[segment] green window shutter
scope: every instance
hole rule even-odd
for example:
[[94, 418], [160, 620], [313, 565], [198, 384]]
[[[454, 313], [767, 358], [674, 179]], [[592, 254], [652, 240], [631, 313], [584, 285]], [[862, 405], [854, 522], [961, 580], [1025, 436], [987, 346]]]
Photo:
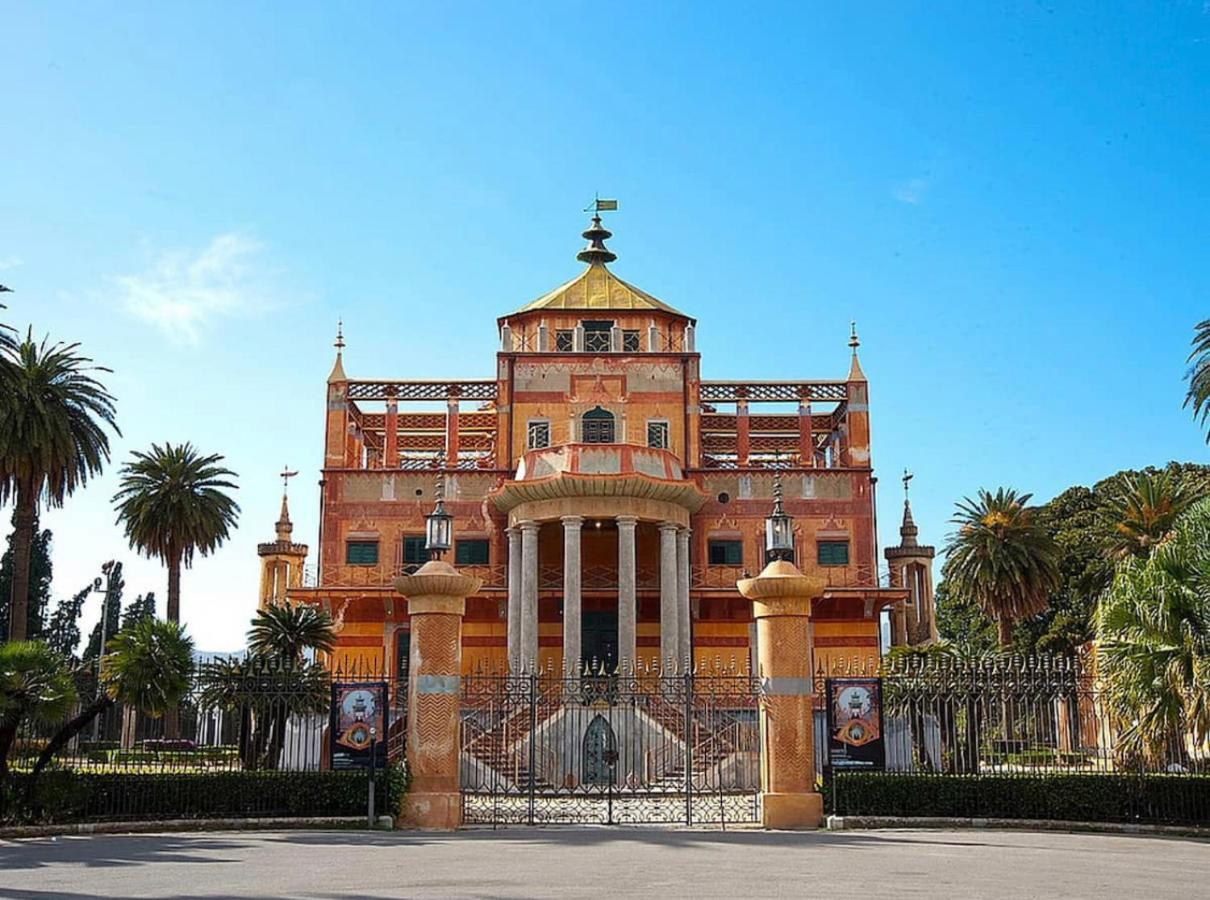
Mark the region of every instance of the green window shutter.
[[425, 548], [426, 538], [422, 535], [408, 535], [403, 538], [403, 556], [402, 561], [405, 566], [418, 566], [428, 561], [428, 554]]
[[377, 565], [379, 561], [379, 541], [347, 541], [346, 546], [346, 564], [353, 565]]
[[710, 565], [721, 565], [738, 566], [743, 564], [743, 553], [742, 540], [709, 540], [708, 545], [708, 561]]
[[460, 539], [455, 542], [455, 560], [457, 565], [488, 565], [490, 558], [490, 542], [485, 539]]
[[849, 564], [849, 541], [819, 541], [817, 545], [817, 556], [818, 564], [822, 566], [841, 566]]

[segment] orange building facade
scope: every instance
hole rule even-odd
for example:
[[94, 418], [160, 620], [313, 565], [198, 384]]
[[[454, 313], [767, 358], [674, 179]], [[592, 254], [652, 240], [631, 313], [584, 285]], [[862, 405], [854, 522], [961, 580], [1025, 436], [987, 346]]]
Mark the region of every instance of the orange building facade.
[[500, 344], [492, 377], [447, 381], [361, 379], [345, 374], [342, 339], [328, 383], [318, 556], [310, 578], [300, 575], [307, 547], [292, 543], [284, 504], [276, 541], [262, 545], [261, 605], [287, 600], [323, 606], [338, 622], [337, 666], [356, 663], [402, 678], [409, 667], [409, 615], [392, 582], [425, 562], [425, 520], [440, 489], [454, 520], [454, 546], [446, 560], [483, 581], [479, 594], [467, 600], [462, 657], [463, 671], [575, 670], [583, 666], [753, 666], [755, 634], [751, 605], [740, 596], [735, 583], [765, 566], [764, 529], [778, 485], [795, 524], [795, 562], [804, 573], [822, 576], [830, 586], [812, 608], [813, 671], [839, 658], [875, 661], [880, 651], [880, 622], [887, 609], [893, 640], [919, 642], [932, 634], [931, 547], [916, 547], [913, 523], [909, 546], [889, 550], [890, 578], [879, 581], [868, 384], [859, 363], [854, 333], [848, 375], [832, 381], [704, 380], [693, 318], [618, 278], [609, 267], [616, 257], [604, 243], [611, 235], [595, 216], [578, 259], [587, 265], [577, 277], [497, 321]]

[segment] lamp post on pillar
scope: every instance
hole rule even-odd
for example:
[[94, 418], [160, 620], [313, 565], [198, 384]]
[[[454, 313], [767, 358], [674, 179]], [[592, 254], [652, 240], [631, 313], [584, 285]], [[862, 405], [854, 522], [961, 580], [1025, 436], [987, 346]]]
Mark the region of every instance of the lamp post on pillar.
[[814, 740], [814, 704], [811, 659], [810, 613], [813, 599], [822, 595], [826, 579], [802, 574], [773, 541], [778, 534], [792, 534], [793, 521], [781, 507], [781, 498], [777, 495], [773, 513], [767, 521], [766, 567], [758, 576], [741, 580], [736, 584], [741, 595], [752, 602], [757, 626], [757, 646], [762, 693], [760, 723], [762, 742], [762, 824], [769, 829], [819, 828], [823, 820], [822, 796], [816, 791]]
[[414, 574], [396, 578], [395, 589], [407, 597], [410, 626], [410, 659], [406, 753], [412, 781], [400, 818], [401, 825], [434, 829], [455, 829], [462, 821], [459, 775], [459, 730], [462, 621], [467, 597], [479, 591], [481, 579], [464, 575], [439, 557], [449, 546], [453, 519], [446, 511], [439, 491], [436, 507], [427, 519], [426, 546], [432, 558]]

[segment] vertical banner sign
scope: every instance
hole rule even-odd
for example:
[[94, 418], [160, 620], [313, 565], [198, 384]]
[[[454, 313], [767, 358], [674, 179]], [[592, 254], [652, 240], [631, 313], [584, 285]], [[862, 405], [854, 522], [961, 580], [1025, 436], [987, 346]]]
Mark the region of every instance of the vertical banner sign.
[[828, 720], [828, 747], [827, 764], [834, 770], [882, 770], [885, 766], [885, 747], [883, 738], [881, 678], [836, 678], [827, 680]]
[[371, 767], [371, 747], [373, 743], [376, 758], [373, 762], [374, 768], [384, 768], [387, 761], [387, 733], [388, 687], [386, 682], [339, 682], [332, 684], [332, 693], [330, 717], [330, 757], [332, 770], [366, 769]]

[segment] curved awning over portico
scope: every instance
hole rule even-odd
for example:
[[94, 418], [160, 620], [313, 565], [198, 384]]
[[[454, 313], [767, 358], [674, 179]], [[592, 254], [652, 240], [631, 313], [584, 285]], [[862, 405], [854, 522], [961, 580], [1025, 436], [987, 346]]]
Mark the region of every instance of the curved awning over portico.
[[679, 460], [671, 453], [661, 449], [619, 444], [569, 444], [527, 452], [518, 467], [516, 478], [505, 482], [490, 497], [501, 512], [509, 512], [521, 504], [575, 498], [625, 498], [671, 504], [690, 513], [696, 512], [708, 498], [693, 482], [684, 479]]

